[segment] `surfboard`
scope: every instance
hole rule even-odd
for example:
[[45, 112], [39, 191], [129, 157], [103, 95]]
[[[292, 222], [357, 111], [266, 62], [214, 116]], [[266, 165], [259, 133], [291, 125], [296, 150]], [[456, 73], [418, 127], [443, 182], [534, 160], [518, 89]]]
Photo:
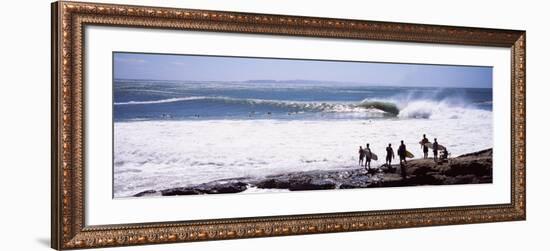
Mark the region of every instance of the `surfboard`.
[[378, 156], [374, 153], [371, 152], [371, 159], [376, 161], [377, 159], [378, 161]]
[[428, 142], [424, 144], [423, 142], [422, 144], [422, 140], [418, 142], [420, 143], [418, 144], [422, 145], [426, 145], [426, 147], [429, 142], [430, 144], [432, 143], [428, 141]]
[[[444, 145], [438, 144], [438, 149], [436, 150], [443, 150], [447, 147], [442, 146]], [[426, 146], [431, 149], [433, 149], [433, 143], [429, 142], [431, 143], [426, 143]]]
[[410, 152], [407, 150], [405, 154], [406, 157], [409, 158], [414, 158], [414, 155]]
[[[378, 160], [378, 157], [375, 153], [371, 152], [370, 153], [370, 158], [373, 160]], [[369, 153], [367, 150], [366, 153], [367, 157], [369, 154]]]

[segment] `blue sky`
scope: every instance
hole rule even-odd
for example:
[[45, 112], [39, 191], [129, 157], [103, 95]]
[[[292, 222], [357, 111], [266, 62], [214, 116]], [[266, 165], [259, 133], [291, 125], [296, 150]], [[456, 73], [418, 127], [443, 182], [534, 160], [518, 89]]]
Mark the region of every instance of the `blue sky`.
[[122, 53], [116, 52], [114, 56], [114, 75], [116, 79], [184, 80], [199, 81], [240, 81], [264, 79], [275, 80], [294, 80], [298, 79], [323, 81], [350, 82], [373, 85], [396, 86], [420, 86], [492, 88], [492, 67], [457, 66], [435, 65], [378, 63], [307, 60], [297, 60], [281, 59], [199, 56], [152, 54]]

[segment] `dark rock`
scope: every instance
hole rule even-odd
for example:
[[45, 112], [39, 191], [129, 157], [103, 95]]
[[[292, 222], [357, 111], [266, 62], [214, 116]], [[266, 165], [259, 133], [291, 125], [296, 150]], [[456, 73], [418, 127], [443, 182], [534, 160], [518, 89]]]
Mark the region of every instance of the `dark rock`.
[[375, 174], [379, 172], [380, 170], [376, 168], [371, 168], [366, 170], [367, 174]]
[[157, 191], [155, 190], [145, 190], [147, 191], [143, 191], [138, 193], [134, 195], [134, 197], [138, 197], [149, 196], [156, 195], [157, 193]]
[[428, 166], [423, 166], [411, 167], [407, 168], [408, 173], [412, 174], [413, 175], [425, 175], [429, 172], [433, 172], [434, 170], [432, 166], [430, 165], [426, 165]]
[[247, 188], [247, 183], [246, 183], [240, 181], [236, 182], [213, 182], [202, 184], [196, 187], [195, 189], [201, 191], [202, 193], [213, 194], [234, 193], [238, 193], [246, 190]]
[[364, 188], [368, 187], [371, 183], [371, 177], [366, 175], [360, 175], [362, 176], [357, 176], [351, 179], [346, 180], [342, 182], [338, 188], [343, 189], [363, 188]]
[[445, 177], [441, 175], [437, 174], [427, 174], [425, 175], [414, 175], [403, 180], [404, 185], [440, 185], [444, 183]]
[[167, 189], [160, 191], [163, 196], [186, 195], [211, 194], [237, 193], [247, 190], [248, 183], [237, 181], [223, 180], [225, 181], [215, 181], [192, 186], [173, 188]]
[[290, 181], [290, 185], [289, 190], [294, 191], [309, 190], [313, 190], [332, 189], [336, 188], [336, 184], [333, 180], [327, 179], [312, 179], [307, 178], [303, 179], [291, 179]]
[[253, 185], [259, 188], [278, 189], [288, 189], [292, 191], [309, 190], [313, 190], [334, 189], [338, 187], [341, 182], [355, 177], [360, 170], [330, 170], [328, 171], [318, 170], [309, 171], [289, 173], [277, 175], [273, 175], [252, 182]]
[[371, 183], [366, 186], [370, 188], [375, 187], [398, 187], [406, 185], [403, 181], [403, 180], [399, 174], [395, 174], [391, 175], [386, 175], [381, 179], [374, 181]]
[[192, 188], [182, 187], [177, 187], [179, 188], [174, 188], [162, 190], [161, 193], [164, 196], [185, 195], [195, 195], [200, 194], [200, 192]]
[[472, 174], [477, 176], [492, 175], [492, 159], [476, 159], [474, 160], [467, 160], [459, 162], [453, 162], [448, 170], [444, 171], [444, 174], [450, 176], [454, 176]]
[[[238, 193], [246, 190], [248, 186], [254, 186], [261, 189], [287, 189], [293, 191], [335, 189], [370, 188], [375, 187], [393, 187], [427, 185], [440, 185], [492, 183], [492, 148], [481, 151], [463, 155], [436, 163], [431, 159], [415, 159], [407, 161], [402, 168], [399, 164], [390, 166], [385, 165], [367, 170], [363, 168], [356, 168], [329, 170], [318, 170], [298, 172], [294, 172], [268, 176], [264, 178], [243, 177], [224, 179], [196, 185], [167, 189], [161, 191], [149, 190], [138, 193], [136, 197], [162, 194], [163, 196], [180, 195], [209, 194]], [[401, 172], [403, 167], [406, 172]]]
[[492, 148], [488, 149], [487, 149], [471, 153], [461, 155], [456, 158], [469, 157], [477, 157], [475, 158], [484, 157], [488, 157], [492, 158], [492, 152], [493, 152]]
[[406, 178], [396, 176], [400, 171], [391, 172], [400, 168], [398, 164], [391, 167], [383, 166], [384, 175], [382, 179], [373, 182], [367, 187], [388, 187], [405, 186], [428, 185], [439, 185], [491, 183], [492, 181], [492, 149], [485, 150], [452, 158], [444, 162], [435, 163], [432, 159], [416, 159], [408, 161], [404, 166], [407, 174]]
[[268, 178], [260, 181], [254, 185], [259, 188], [276, 189], [288, 189], [290, 188], [290, 184], [289, 179], [281, 178]]

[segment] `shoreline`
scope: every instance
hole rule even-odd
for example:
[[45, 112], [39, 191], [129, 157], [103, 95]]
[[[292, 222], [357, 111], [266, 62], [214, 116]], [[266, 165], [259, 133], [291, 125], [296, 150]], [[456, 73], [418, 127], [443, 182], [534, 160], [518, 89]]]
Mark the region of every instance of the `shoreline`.
[[163, 196], [240, 193], [253, 190], [254, 193], [261, 193], [263, 189], [267, 192], [292, 191], [324, 190], [410, 186], [433, 185], [476, 184], [492, 183], [492, 148], [465, 154], [452, 158], [447, 161], [436, 164], [433, 159], [414, 159], [408, 160], [405, 166], [405, 176], [401, 171], [400, 164], [395, 164], [390, 167], [384, 166], [374, 167], [367, 171], [363, 166], [351, 169], [296, 171], [256, 178], [246, 177], [239, 177], [222, 179], [200, 184], [158, 190], [145, 190], [128, 197]]
[[384, 163], [383, 154], [388, 143], [397, 146], [399, 140], [404, 140], [410, 152], [419, 157], [423, 156], [421, 148], [417, 143], [420, 139], [420, 132], [440, 139], [441, 144], [448, 146], [454, 156], [492, 147], [493, 135], [490, 131], [492, 124], [491, 116], [478, 117], [472, 113], [471, 118], [455, 119], [396, 119], [320, 121], [283, 120], [201, 121], [168, 121], [125, 123], [114, 123], [114, 185], [115, 197], [126, 197], [150, 189], [159, 190], [181, 186], [195, 185], [220, 179], [244, 177], [264, 177], [268, 175], [300, 171], [317, 170], [348, 169], [358, 168], [358, 146], [369, 142], [372, 152], [377, 154], [383, 160], [371, 163], [375, 166]]

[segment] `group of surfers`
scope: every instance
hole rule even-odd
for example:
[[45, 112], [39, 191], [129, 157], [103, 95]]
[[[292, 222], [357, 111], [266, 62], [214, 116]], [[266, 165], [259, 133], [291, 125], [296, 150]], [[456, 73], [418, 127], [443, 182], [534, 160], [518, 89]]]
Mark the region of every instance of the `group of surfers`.
[[[372, 154], [369, 143], [367, 143], [365, 148], [359, 145], [359, 165], [364, 167], [369, 171], [373, 154]], [[437, 138], [434, 138], [434, 141], [431, 146], [433, 153], [433, 158], [436, 164], [439, 159], [446, 160], [448, 156], [447, 148], [441, 147], [437, 141]], [[403, 140], [401, 140], [400, 145], [397, 151], [397, 155], [399, 156], [400, 164], [402, 166], [407, 163], [407, 149], [405, 144]], [[386, 159], [385, 165], [391, 168], [391, 162], [395, 157], [395, 153], [390, 142], [386, 148]], [[429, 148], [428, 143], [430, 143], [425, 134], [420, 142], [421, 147], [424, 154], [424, 159], [428, 159]], [[442, 148], [442, 152], [441, 157], [438, 157], [438, 151]]]

